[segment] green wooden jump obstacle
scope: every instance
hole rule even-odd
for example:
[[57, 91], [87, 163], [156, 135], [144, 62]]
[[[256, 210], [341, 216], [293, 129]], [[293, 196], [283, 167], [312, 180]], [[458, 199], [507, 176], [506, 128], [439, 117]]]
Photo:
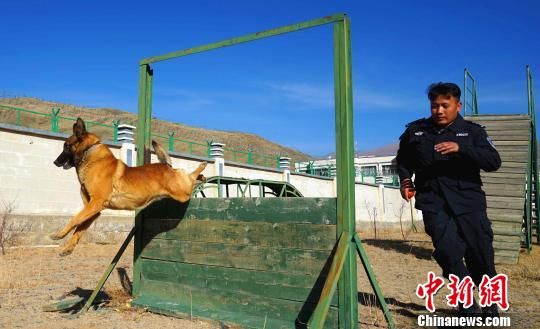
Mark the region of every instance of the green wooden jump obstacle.
[[[157, 62], [333, 23], [334, 49], [336, 154], [337, 172], [337, 198], [276, 197], [272, 198], [193, 198], [184, 205], [169, 199], [156, 202], [137, 213], [135, 226], [97, 286], [93, 296], [100, 290], [133, 235], [135, 244], [133, 278], [133, 305], [168, 315], [186, 317], [192, 316], [237, 324], [247, 328], [358, 328], [357, 253], [361, 261], [389, 327], [394, 328], [393, 320], [359, 237], [355, 229], [355, 171], [353, 161], [353, 113], [351, 64], [350, 21], [344, 13], [321, 18], [144, 59], [140, 63], [139, 102], [139, 115], [137, 131], [137, 164], [142, 165], [150, 161], [153, 70], [150, 65]], [[81, 312], [86, 311], [92, 302], [90, 298]]]

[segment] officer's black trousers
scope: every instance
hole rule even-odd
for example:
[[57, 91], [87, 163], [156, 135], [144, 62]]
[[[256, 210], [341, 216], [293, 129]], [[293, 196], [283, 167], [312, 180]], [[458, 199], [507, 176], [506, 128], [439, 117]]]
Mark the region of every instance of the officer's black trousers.
[[[433, 212], [423, 211], [423, 219], [426, 232], [432, 239], [434, 250], [433, 256], [442, 269], [444, 277], [448, 278], [449, 274], [455, 274], [461, 279], [468, 275], [472, 278], [475, 284], [479, 286], [484, 274], [488, 275], [490, 278], [496, 275], [494, 260], [494, 252], [492, 244], [493, 240], [493, 232], [485, 210], [471, 213], [456, 215], [452, 214], [449, 209], [444, 209], [438, 212]], [[465, 258], [465, 264], [462, 262]]]

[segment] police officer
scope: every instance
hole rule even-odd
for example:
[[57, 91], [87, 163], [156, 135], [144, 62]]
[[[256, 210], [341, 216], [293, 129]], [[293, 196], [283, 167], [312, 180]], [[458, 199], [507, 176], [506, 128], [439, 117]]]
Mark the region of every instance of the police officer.
[[[470, 276], [478, 288], [484, 274], [491, 278], [496, 275], [492, 242], [493, 236], [491, 225], [486, 213], [486, 198], [481, 186], [480, 169], [487, 171], [496, 171], [501, 165], [500, 156], [482, 126], [463, 119], [459, 113], [462, 107], [460, 89], [455, 83], [439, 83], [431, 84], [428, 89], [428, 96], [431, 106], [431, 117], [409, 123], [400, 138], [400, 144], [396, 161], [401, 184], [400, 190], [403, 198], [407, 201], [416, 196], [415, 207], [422, 211], [426, 233], [431, 237], [434, 248], [433, 256], [442, 269], [445, 277], [452, 273], [462, 279], [466, 276]], [[467, 310], [460, 306], [460, 312], [465, 314], [480, 312], [476, 304]], [[497, 311], [496, 306], [484, 309], [484, 313], [495, 315]], [[412, 180], [414, 174], [414, 184]]]

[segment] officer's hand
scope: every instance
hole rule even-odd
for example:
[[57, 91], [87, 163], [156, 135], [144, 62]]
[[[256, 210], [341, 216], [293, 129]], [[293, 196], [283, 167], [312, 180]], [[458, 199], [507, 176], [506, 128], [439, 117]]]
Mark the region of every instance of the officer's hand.
[[400, 186], [400, 191], [401, 195], [404, 200], [408, 201], [414, 197], [416, 193], [412, 181], [408, 178], [406, 178], [401, 181]]
[[436, 144], [435, 147], [435, 151], [441, 153], [442, 155], [456, 153], [459, 151], [459, 146], [457, 143], [453, 142], [441, 142], [443, 143]]

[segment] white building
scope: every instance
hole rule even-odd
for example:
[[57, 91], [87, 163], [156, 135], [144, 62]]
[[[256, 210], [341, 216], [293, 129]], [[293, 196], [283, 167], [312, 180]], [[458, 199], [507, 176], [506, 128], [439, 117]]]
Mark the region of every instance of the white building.
[[[382, 179], [383, 183], [397, 186], [399, 181], [395, 164], [395, 155], [389, 156], [359, 156], [354, 159], [354, 164], [356, 171], [356, 181], [359, 182], [375, 184], [377, 178]], [[336, 158], [328, 158], [330, 159], [315, 160], [304, 162], [299, 162], [295, 163], [296, 172], [305, 173], [315, 175], [332, 177], [335, 176], [336, 166]]]

